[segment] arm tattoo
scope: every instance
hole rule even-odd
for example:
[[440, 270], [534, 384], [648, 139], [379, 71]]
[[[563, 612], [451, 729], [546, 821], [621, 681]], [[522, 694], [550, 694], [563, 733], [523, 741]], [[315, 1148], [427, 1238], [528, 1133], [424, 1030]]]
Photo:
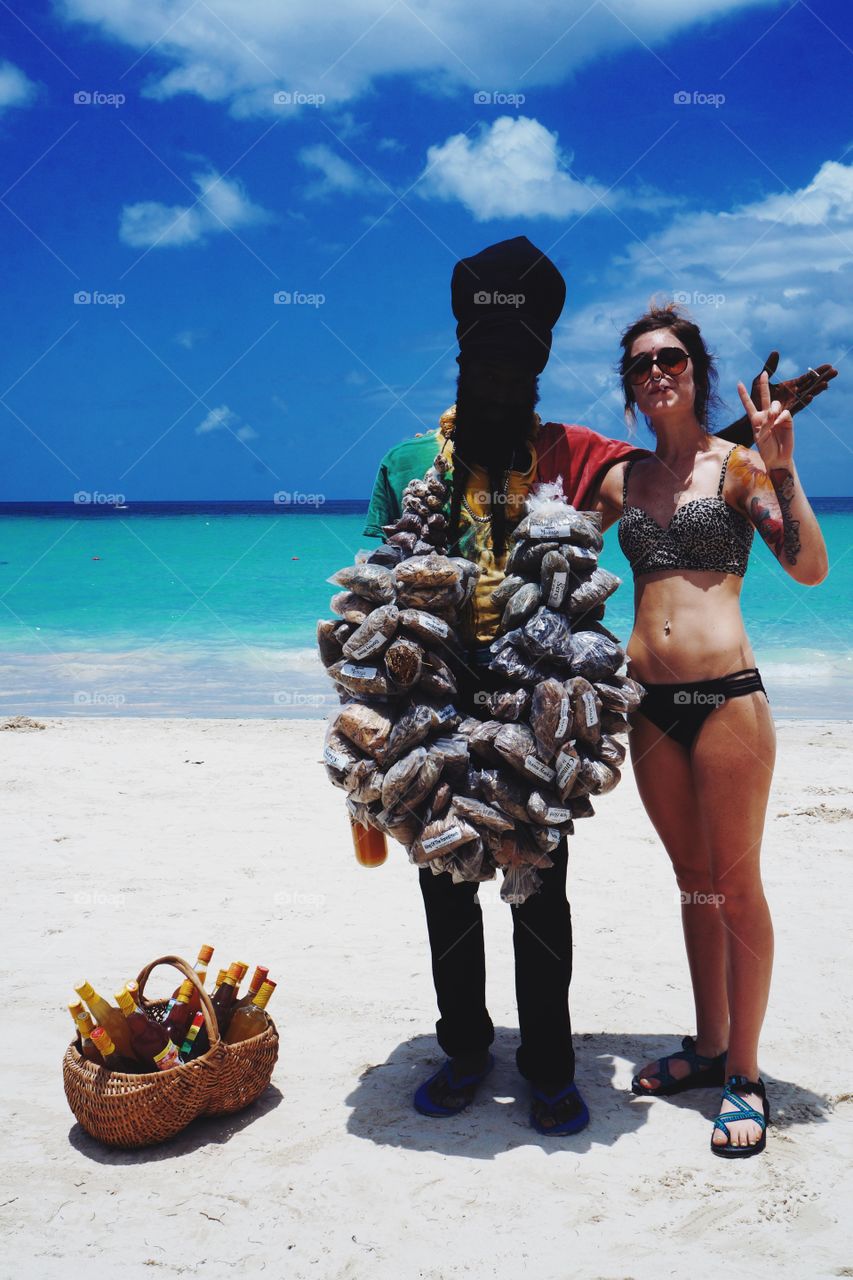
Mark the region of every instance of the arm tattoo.
[[[784, 468], [775, 468], [769, 473], [781, 510], [784, 527], [784, 552], [789, 565], [795, 565], [801, 548], [799, 533], [800, 522], [793, 519], [790, 514], [791, 503], [795, 495], [795, 486], [791, 472]], [[782, 557], [778, 551], [777, 556]]]
[[737, 453], [731, 458], [728, 471], [751, 493], [747, 506], [748, 514], [761, 536], [779, 560], [784, 557], [789, 565], [795, 565], [800, 551], [799, 522], [791, 517], [790, 508], [795, 492], [795, 485], [790, 472], [785, 468], [776, 468], [768, 473], [756, 464], [752, 453]]

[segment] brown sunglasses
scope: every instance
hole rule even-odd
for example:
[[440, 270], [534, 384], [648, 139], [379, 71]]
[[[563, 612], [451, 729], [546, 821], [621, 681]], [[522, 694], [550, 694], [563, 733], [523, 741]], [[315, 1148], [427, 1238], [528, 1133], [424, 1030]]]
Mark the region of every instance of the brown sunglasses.
[[625, 376], [633, 383], [639, 383], [646, 380], [654, 364], [657, 364], [662, 373], [677, 375], [681, 374], [686, 369], [690, 354], [681, 348], [666, 347], [661, 349], [656, 353], [642, 353], [628, 365]]

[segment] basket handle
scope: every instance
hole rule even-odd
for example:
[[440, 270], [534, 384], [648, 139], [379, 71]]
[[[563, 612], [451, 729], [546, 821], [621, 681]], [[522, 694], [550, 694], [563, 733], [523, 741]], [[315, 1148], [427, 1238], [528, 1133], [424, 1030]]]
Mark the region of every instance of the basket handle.
[[186, 980], [190, 980], [198, 992], [211, 1049], [221, 1040], [216, 1016], [209, 996], [200, 981], [194, 969], [183, 958], [173, 955], [167, 955], [152, 961], [142, 969], [137, 979], [140, 997], [143, 998], [145, 985], [153, 969], [161, 965], [170, 965], [178, 970]]

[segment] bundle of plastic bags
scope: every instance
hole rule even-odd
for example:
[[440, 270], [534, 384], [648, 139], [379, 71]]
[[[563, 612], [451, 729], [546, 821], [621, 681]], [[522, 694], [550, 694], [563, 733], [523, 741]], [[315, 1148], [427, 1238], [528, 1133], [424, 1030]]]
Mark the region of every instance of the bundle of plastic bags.
[[486, 696], [489, 719], [462, 718], [455, 703], [462, 645], [453, 624], [473, 592], [480, 571], [473, 562], [444, 554], [447, 461], [439, 455], [423, 480], [412, 480], [404, 492], [402, 517], [383, 529], [385, 544], [328, 579], [342, 589], [331, 601], [336, 618], [318, 623], [319, 653], [343, 703], [328, 725], [323, 759], [330, 781], [345, 790], [351, 818], [386, 832], [405, 846], [411, 862], [462, 881], [483, 881], [503, 871], [502, 899], [523, 903], [541, 884], [537, 870], [553, 865], [550, 855], [576, 819], [594, 814], [591, 798], [617, 785], [626, 751], [627, 714], [639, 704], [643, 688], [620, 671], [626, 658], [618, 639], [602, 624], [606, 601], [621, 581], [596, 563], [603, 544], [599, 517], [576, 511], [563, 497], [561, 483], [539, 485], [527, 500], [526, 514], [515, 531], [505, 579], [491, 597], [504, 610], [489, 669], [503, 676], [500, 689]]
[[[440, 454], [423, 479], [411, 481], [404, 491], [401, 516], [394, 524], [382, 527], [387, 540], [372, 553], [359, 553], [354, 564], [338, 571], [329, 581], [341, 589], [330, 602], [335, 618], [318, 622], [317, 637], [321, 659], [338, 692], [342, 705], [329, 722], [324, 747], [324, 762], [330, 781], [347, 792], [347, 807], [353, 820], [378, 828], [405, 845], [412, 861], [441, 855], [438, 869], [455, 871], [458, 846], [468, 843], [468, 833], [433, 832], [433, 826], [449, 806], [452, 792], [469, 761], [467, 740], [456, 731], [461, 718], [454, 704], [461, 644], [453, 623], [473, 592], [480, 569], [471, 561], [444, 555], [447, 527], [442, 508], [448, 499], [447, 460]], [[470, 870], [473, 850], [465, 849], [465, 866]], [[482, 840], [471, 834], [482, 858]]]
[[602, 624], [606, 601], [621, 583], [618, 577], [597, 565], [603, 543], [599, 516], [574, 510], [564, 499], [560, 481], [537, 486], [529, 498], [525, 515], [515, 531], [505, 579], [491, 597], [504, 610], [489, 669], [504, 676], [504, 686], [486, 698], [490, 720], [465, 719], [458, 728], [468, 741], [472, 761], [465, 778], [467, 797], [453, 801], [483, 837], [487, 859], [504, 870], [502, 897], [511, 902], [523, 902], [541, 883], [536, 869], [553, 865], [549, 856], [564, 835], [572, 834], [574, 820], [595, 813], [590, 797], [605, 793], [617, 785], [626, 752], [627, 714], [639, 704], [643, 688], [621, 671], [626, 657], [617, 637]]

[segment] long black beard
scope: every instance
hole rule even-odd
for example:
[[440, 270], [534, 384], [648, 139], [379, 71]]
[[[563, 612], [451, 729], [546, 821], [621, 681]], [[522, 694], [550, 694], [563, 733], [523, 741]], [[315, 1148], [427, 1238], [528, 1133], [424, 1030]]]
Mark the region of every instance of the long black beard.
[[463, 495], [471, 477], [471, 468], [476, 465], [487, 469], [492, 547], [497, 560], [505, 554], [507, 525], [506, 508], [503, 492], [505, 472], [512, 466], [514, 453], [523, 454], [539, 398], [538, 380], [534, 375], [525, 380], [525, 388], [529, 384], [529, 393], [519, 398], [519, 403], [506, 404], [483, 400], [467, 387], [464, 372], [460, 372], [457, 387], [455, 422], [453, 437], [453, 482], [450, 512], [450, 541], [452, 553], [459, 554], [460, 518]]

